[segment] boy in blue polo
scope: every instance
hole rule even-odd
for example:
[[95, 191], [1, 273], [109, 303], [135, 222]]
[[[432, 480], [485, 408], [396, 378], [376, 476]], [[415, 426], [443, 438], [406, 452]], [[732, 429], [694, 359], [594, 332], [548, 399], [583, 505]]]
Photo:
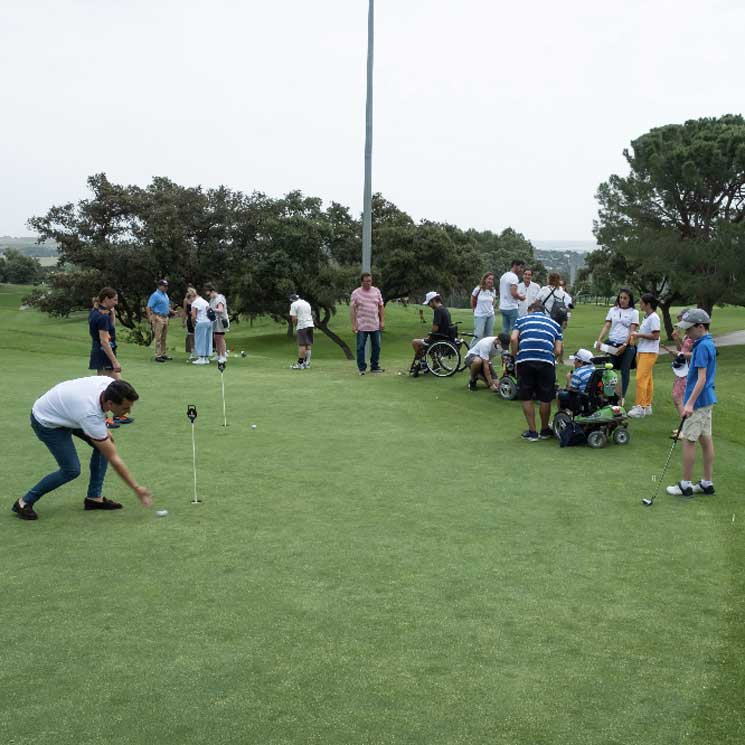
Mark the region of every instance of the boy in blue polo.
[[[702, 309], [692, 309], [685, 313], [677, 326], [685, 330], [686, 334], [693, 342], [689, 371], [683, 402], [683, 414], [686, 418], [679, 436], [683, 441], [683, 479], [666, 490], [669, 495], [691, 497], [696, 493], [714, 494], [713, 474], [714, 448], [712, 434], [712, 407], [717, 401], [715, 393], [716, 349], [709, 331], [710, 316]], [[694, 484], [692, 478], [695, 461], [697, 440], [701, 446], [703, 457], [703, 479]]]

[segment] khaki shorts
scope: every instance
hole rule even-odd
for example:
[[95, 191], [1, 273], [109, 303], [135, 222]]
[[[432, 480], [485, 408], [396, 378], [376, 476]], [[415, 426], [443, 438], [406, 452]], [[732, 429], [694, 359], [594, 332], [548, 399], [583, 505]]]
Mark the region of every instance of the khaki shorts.
[[713, 405], [708, 405], [694, 410], [692, 415], [686, 418], [682, 429], [680, 433], [680, 438], [695, 442], [702, 436], [711, 437], [712, 433], [712, 415]]

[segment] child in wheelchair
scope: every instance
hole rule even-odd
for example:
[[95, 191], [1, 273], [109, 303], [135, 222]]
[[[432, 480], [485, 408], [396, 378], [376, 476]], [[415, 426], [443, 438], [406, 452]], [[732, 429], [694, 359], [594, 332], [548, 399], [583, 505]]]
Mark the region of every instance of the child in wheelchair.
[[455, 329], [452, 325], [450, 314], [448, 310], [444, 305], [438, 292], [432, 291], [426, 294], [425, 299], [422, 305], [429, 306], [434, 312], [432, 325], [430, 334], [426, 337], [412, 339], [411, 343], [414, 350], [414, 357], [409, 372], [414, 377], [429, 371], [424, 359], [428, 346], [437, 339], [448, 339], [452, 341], [455, 336]]

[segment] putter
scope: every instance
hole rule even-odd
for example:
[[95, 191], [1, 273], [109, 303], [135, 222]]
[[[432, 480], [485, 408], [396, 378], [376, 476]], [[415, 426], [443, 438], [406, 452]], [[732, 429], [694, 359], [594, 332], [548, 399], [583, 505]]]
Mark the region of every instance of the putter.
[[655, 489], [654, 493], [651, 498], [643, 498], [641, 501], [644, 506], [652, 506], [659, 491], [660, 485], [663, 480], [671, 459], [673, 451], [680, 437], [680, 433], [687, 417], [683, 416], [674, 436], [672, 438], [673, 441], [665, 464]]
[[224, 422], [223, 426], [227, 427], [226, 409], [225, 394], [224, 377], [224, 373], [226, 366], [226, 362], [219, 362], [217, 366], [218, 369], [221, 374], [221, 386], [222, 398], [223, 416]]
[[197, 504], [201, 502], [197, 495], [197, 483], [196, 460], [195, 431], [195, 421], [197, 417], [197, 410], [196, 405], [190, 404], [187, 407], [187, 416], [191, 423], [192, 437], [193, 467], [193, 485], [194, 491], [192, 504]]

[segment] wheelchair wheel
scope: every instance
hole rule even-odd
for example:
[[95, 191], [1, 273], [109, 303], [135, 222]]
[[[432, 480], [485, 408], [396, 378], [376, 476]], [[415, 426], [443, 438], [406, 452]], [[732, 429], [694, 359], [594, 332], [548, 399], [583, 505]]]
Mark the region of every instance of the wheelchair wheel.
[[608, 440], [606, 434], [601, 430], [596, 430], [587, 434], [587, 443], [590, 447], [595, 448], [602, 448], [606, 446]]
[[499, 380], [498, 387], [499, 396], [506, 400], [515, 400], [517, 393], [517, 386], [514, 380], [508, 376], [504, 376]]
[[437, 377], [448, 377], [453, 375], [459, 368], [461, 359], [458, 349], [451, 343], [447, 341], [437, 341], [429, 345], [425, 353], [425, 361], [430, 372]]
[[630, 439], [630, 434], [628, 430], [624, 427], [619, 427], [613, 431], [612, 438], [613, 442], [618, 445], [624, 445], [628, 443]]
[[554, 417], [552, 425], [553, 430], [556, 437], [560, 438], [561, 433], [572, 421], [572, 417], [565, 412], [559, 411]]

